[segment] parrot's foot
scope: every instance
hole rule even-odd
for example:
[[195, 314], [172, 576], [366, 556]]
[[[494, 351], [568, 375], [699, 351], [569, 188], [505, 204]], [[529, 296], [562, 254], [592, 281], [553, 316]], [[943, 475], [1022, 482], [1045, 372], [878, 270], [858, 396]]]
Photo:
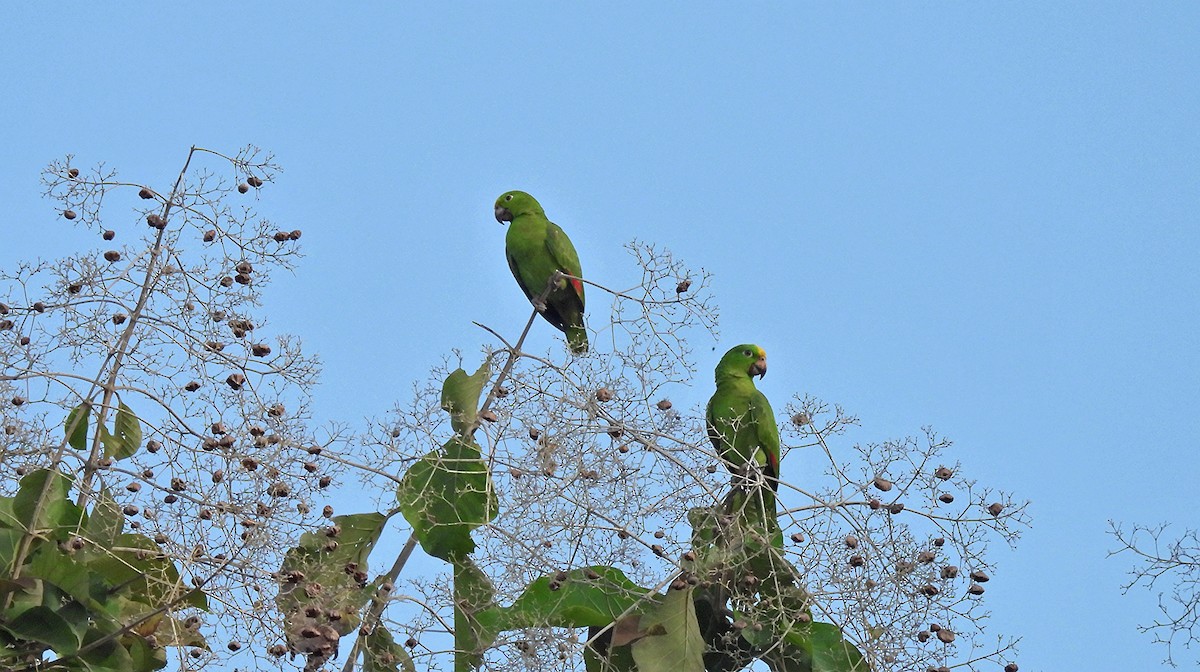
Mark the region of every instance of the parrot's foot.
[[532, 301], [533, 306], [537, 312], [543, 313], [547, 310], [547, 305], [544, 300], [539, 298]]

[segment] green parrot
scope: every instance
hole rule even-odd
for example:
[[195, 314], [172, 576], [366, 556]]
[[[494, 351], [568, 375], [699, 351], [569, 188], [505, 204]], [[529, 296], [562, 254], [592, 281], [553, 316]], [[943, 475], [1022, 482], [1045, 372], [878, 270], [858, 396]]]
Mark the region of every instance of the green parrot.
[[780, 437], [773, 411], [766, 397], [754, 385], [753, 376], [765, 377], [767, 366], [765, 351], [757, 345], [743, 344], [732, 348], [722, 357], [715, 370], [716, 390], [709, 402], [706, 411], [708, 435], [714, 446], [733, 472], [752, 460], [763, 469], [772, 490], [777, 492], [780, 469]]
[[[511, 222], [506, 237], [506, 255], [510, 269], [525, 294], [544, 318], [566, 335], [569, 348], [574, 355], [587, 352], [588, 343], [583, 316], [585, 307], [584, 284], [578, 278], [582, 277], [581, 266], [575, 248], [562, 229], [547, 218], [541, 205], [529, 194], [521, 191], [510, 191], [501, 195], [495, 203], [494, 212], [498, 223]], [[574, 277], [560, 280], [539, 303], [539, 298], [545, 293], [551, 277], [557, 271]]]

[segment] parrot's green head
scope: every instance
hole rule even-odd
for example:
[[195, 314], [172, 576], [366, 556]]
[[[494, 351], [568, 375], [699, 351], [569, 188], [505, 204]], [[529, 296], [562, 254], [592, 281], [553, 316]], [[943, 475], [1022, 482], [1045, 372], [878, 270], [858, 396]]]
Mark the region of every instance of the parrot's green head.
[[743, 378], [750, 379], [755, 376], [764, 377], [767, 371], [767, 364], [765, 351], [761, 347], [751, 344], [743, 344], [730, 349], [722, 358], [715, 369], [715, 375], [718, 385], [722, 380]]
[[520, 191], [510, 191], [501, 195], [496, 201], [494, 208], [495, 217], [498, 222], [510, 222], [516, 217], [528, 214], [538, 214], [544, 216], [544, 211], [538, 202], [530, 194]]

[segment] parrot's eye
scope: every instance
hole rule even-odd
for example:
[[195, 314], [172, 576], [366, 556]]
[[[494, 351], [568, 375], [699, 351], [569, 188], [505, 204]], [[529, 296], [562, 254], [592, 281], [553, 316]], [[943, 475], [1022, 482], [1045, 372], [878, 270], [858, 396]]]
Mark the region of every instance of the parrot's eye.
[[746, 356], [749, 357], [753, 354], [751, 350], [746, 350], [742, 353]]
[[505, 201], [509, 202], [512, 201], [513, 197], [513, 195], [511, 194], [509, 194], [505, 196]]

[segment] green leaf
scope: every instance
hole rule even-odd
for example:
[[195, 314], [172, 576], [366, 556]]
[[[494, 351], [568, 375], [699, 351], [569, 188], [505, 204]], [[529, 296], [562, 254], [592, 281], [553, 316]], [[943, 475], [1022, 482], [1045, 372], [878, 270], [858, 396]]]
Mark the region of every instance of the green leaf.
[[649, 589], [638, 586], [628, 579], [620, 569], [603, 565], [569, 571], [564, 581], [552, 576], [544, 576], [532, 582], [504, 613], [502, 621], [504, 630], [547, 626], [572, 628], [593, 626], [602, 627], [612, 623], [641, 602], [654, 602], [657, 598]]
[[799, 627], [786, 634], [780, 647], [768, 653], [765, 658], [774, 672], [854, 672], [870, 672], [870, 668], [863, 655], [855, 646], [844, 639], [841, 630], [833, 624], [814, 622], [804, 627]]
[[364, 638], [364, 647], [363, 672], [416, 672], [415, 666], [407, 650], [395, 642], [390, 631], [381, 625]]
[[24, 534], [17, 530], [4, 528], [0, 528], [0, 572], [3, 572], [5, 576], [11, 576], [13, 562], [15, 562], [16, 550]]
[[29, 474], [22, 478], [16, 495], [13, 501], [13, 515], [26, 530], [34, 531], [60, 541], [77, 530], [81, 522], [82, 511], [66, 497], [71, 484], [70, 479], [61, 473], [45, 469], [40, 469]]
[[103, 488], [96, 499], [92, 509], [87, 518], [85, 529], [89, 539], [98, 546], [104, 549], [111, 549], [124, 528], [125, 518], [120, 506], [114, 499], [107, 488]]
[[452, 426], [455, 432], [461, 434], [473, 425], [477, 417], [478, 403], [482, 390], [490, 375], [489, 363], [485, 361], [475, 373], [470, 375], [460, 368], [450, 374], [443, 384], [440, 406], [450, 414]]
[[632, 653], [639, 672], [704, 672], [704, 655], [705, 644], [701, 636], [692, 597], [692, 588], [684, 590], [670, 590], [657, 607], [648, 611], [642, 618], [640, 624], [648, 635], [632, 644]]
[[178, 602], [207, 610], [207, 599], [203, 591], [193, 588], [185, 583], [173, 561], [161, 553], [159, 546], [152, 540], [140, 534], [125, 533], [118, 535], [113, 545], [122, 550], [106, 551], [88, 554], [86, 562], [87, 566], [111, 585], [122, 587], [121, 594], [136, 602], [157, 607], [167, 603]]
[[332, 519], [330, 528], [303, 533], [297, 546], [287, 551], [281, 566], [280, 575], [286, 577], [296, 571], [304, 575], [304, 580], [291, 582], [283, 578], [275, 601], [288, 622], [288, 632], [297, 631], [309, 624], [303, 615], [304, 607], [312, 600], [305, 594], [304, 585], [314, 583], [322, 585], [322, 605], [337, 607], [344, 615], [342, 619], [331, 625], [343, 636], [359, 626], [359, 614], [374, 590], [371, 586], [361, 587], [348, 567], [353, 564], [359, 572], [368, 572], [368, 557], [376, 544], [388, 519], [386, 515], [376, 512], [366, 513], [336, 516]]
[[455, 632], [455, 672], [466, 672], [477, 669], [482, 661], [482, 653], [491, 646], [500, 631], [496, 617], [499, 610], [494, 604], [494, 587], [491, 581], [474, 563], [470, 558], [464, 556], [454, 562]]
[[68, 621], [54, 610], [45, 606], [36, 606], [24, 611], [1, 627], [19, 639], [40, 643], [60, 654], [69, 654], [79, 650], [81, 639]]
[[403, 477], [397, 491], [399, 507], [425, 552], [434, 557], [452, 562], [469, 554], [476, 548], [469, 532], [496, 517], [498, 509], [497, 497], [491, 486], [487, 464], [482, 460], [478, 444], [461, 437], [455, 437], [446, 443], [441, 450], [430, 452], [411, 466]]
[[115, 415], [113, 433], [109, 434], [106, 428], [102, 428], [101, 434], [105, 449], [105, 456], [119, 460], [131, 457], [141, 445], [142, 431], [138, 417], [121, 401]]
[[90, 402], [85, 401], [74, 408], [68, 415], [64, 424], [64, 428], [69, 445], [80, 451], [85, 451], [87, 447], [88, 423], [90, 411]]

